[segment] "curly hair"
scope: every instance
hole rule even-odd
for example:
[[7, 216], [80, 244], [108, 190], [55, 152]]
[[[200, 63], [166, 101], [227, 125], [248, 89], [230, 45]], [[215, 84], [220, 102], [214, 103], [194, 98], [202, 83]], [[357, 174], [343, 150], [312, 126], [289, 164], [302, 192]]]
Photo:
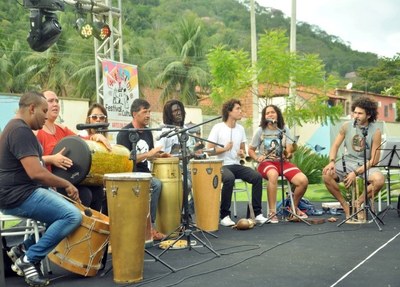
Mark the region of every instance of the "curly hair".
[[163, 109], [163, 123], [167, 125], [173, 125], [174, 123], [174, 119], [173, 115], [172, 110], [173, 105], [177, 105], [180, 107], [182, 115], [182, 122], [178, 125], [182, 127], [184, 125], [186, 113], [185, 110], [183, 103], [178, 100], [173, 99], [166, 102]]
[[241, 102], [239, 100], [235, 99], [231, 99], [223, 104], [222, 109], [222, 118], [223, 122], [226, 122], [229, 116], [229, 112], [231, 112], [236, 104], [239, 104], [237, 105], [241, 106]]
[[377, 118], [378, 113], [377, 108], [378, 110], [378, 104], [375, 100], [370, 97], [366, 96], [361, 96], [356, 99], [353, 102], [351, 107], [351, 111], [354, 112], [357, 107], [365, 110], [367, 116], [371, 116], [368, 118], [368, 122], [375, 122]]
[[266, 115], [266, 111], [268, 107], [272, 107], [275, 111], [276, 112], [278, 117], [277, 120], [277, 125], [279, 129], [283, 129], [285, 125], [285, 124], [282, 112], [278, 106], [271, 104], [263, 108], [261, 115], [260, 125], [259, 126], [263, 129], [265, 129], [268, 125], [268, 123], [265, 116]]

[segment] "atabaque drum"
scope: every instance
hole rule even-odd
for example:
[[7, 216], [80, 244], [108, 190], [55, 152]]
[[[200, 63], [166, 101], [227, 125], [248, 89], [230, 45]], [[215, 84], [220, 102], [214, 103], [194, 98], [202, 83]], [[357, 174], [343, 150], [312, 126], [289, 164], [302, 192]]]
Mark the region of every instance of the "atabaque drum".
[[179, 163], [179, 158], [175, 157], [170, 157], [168, 158], [158, 158], [153, 161], [152, 175], [157, 178], [162, 182], [162, 192], [161, 192], [157, 208], [156, 219], [156, 224], [158, 231], [165, 234], [169, 234], [175, 231], [179, 226], [181, 221], [181, 217], [183, 198], [182, 178]]
[[190, 160], [190, 167], [192, 178], [192, 184], [194, 203], [196, 214], [196, 226], [205, 231], [217, 231], [219, 224], [219, 217], [220, 203], [221, 189], [222, 167], [222, 160], [218, 159], [207, 159], [203, 160]]
[[53, 150], [53, 154], [57, 153], [65, 147], [66, 149], [64, 155], [73, 161], [73, 165], [66, 170], [53, 166], [52, 171], [54, 174], [67, 180], [75, 185], [80, 184], [87, 185], [102, 186], [104, 173], [119, 173], [132, 171], [133, 165], [133, 161], [130, 160], [130, 151], [125, 147], [121, 145], [113, 144], [110, 152], [103, 144], [95, 141], [85, 140], [77, 136], [68, 136], [59, 141]]
[[52, 252], [48, 253], [48, 258], [54, 263], [67, 270], [84, 276], [95, 276], [101, 267], [101, 261], [110, 238], [109, 217], [91, 209], [91, 216], [85, 215], [83, 205], [75, 204], [81, 211], [83, 219], [80, 226], [73, 232], [61, 241]]
[[110, 240], [112, 248], [112, 256], [113, 278], [116, 283], [132, 283], [141, 281], [143, 276], [145, 245], [146, 222], [149, 211], [149, 200], [151, 173], [144, 173], [132, 172], [130, 173], [117, 173], [104, 175], [104, 185], [106, 189], [106, 193], [110, 223], [110, 229], [111, 235]]

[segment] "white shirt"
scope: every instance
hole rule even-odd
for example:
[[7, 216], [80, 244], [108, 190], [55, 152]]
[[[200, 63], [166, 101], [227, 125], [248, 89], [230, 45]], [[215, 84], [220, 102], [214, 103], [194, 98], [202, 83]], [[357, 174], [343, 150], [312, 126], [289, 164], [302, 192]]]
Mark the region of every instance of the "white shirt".
[[240, 158], [238, 155], [239, 150], [242, 143], [246, 143], [246, 137], [244, 127], [237, 123], [234, 128], [231, 128], [226, 125], [226, 123], [222, 122], [214, 125], [209, 135], [208, 140], [220, 144], [224, 146], [230, 142], [233, 141], [233, 146], [231, 150], [222, 153], [217, 155], [218, 159], [223, 159], [223, 165], [227, 165], [240, 164]]

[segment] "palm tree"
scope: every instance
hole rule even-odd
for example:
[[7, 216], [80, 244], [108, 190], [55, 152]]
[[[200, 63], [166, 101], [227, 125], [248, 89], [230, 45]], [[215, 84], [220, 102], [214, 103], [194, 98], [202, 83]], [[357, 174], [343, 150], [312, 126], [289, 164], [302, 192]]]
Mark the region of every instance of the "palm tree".
[[161, 98], [164, 102], [170, 98], [179, 98], [184, 104], [197, 105], [197, 100], [196, 87], [198, 86], [203, 89], [208, 86], [209, 79], [209, 75], [206, 69], [206, 63], [203, 51], [204, 47], [202, 44], [201, 26], [198, 19], [193, 17], [188, 17], [181, 20], [179, 24], [179, 29], [174, 37], [173, 36], [171, 45], [175, 55], [171, 57], [164, 57], [151, 60], [144, 65], [144, 71], [150, 74], [158, 73], [154, 81], [155, 85], [163, 87]]

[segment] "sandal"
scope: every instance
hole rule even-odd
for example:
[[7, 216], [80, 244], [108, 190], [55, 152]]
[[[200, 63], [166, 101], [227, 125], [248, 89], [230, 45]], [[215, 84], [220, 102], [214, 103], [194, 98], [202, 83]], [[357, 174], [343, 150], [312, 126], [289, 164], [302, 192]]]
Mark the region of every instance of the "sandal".
[[302, 211], [298, 208], [296, 208], [296, 213], [300, 218], [304, 219], [308, 218], [308, 215]]
[[277, 218], [276, 212], [272, 212], [268, 214], [267, 219], [268, 217], [268, 222], [274, 224], [279, 223], [278, 216]]
[[287, 207], [287, 211], [288, 209], [289, 213], [293, 213], [289, 215], [296, 214], [299, 218], [303, 219], [307, 219], [308, 217], [308, 215], [302, 211], [297, 207], [296, 209], [296, 213], [295, 211], [294, 213], [290, 207]]

